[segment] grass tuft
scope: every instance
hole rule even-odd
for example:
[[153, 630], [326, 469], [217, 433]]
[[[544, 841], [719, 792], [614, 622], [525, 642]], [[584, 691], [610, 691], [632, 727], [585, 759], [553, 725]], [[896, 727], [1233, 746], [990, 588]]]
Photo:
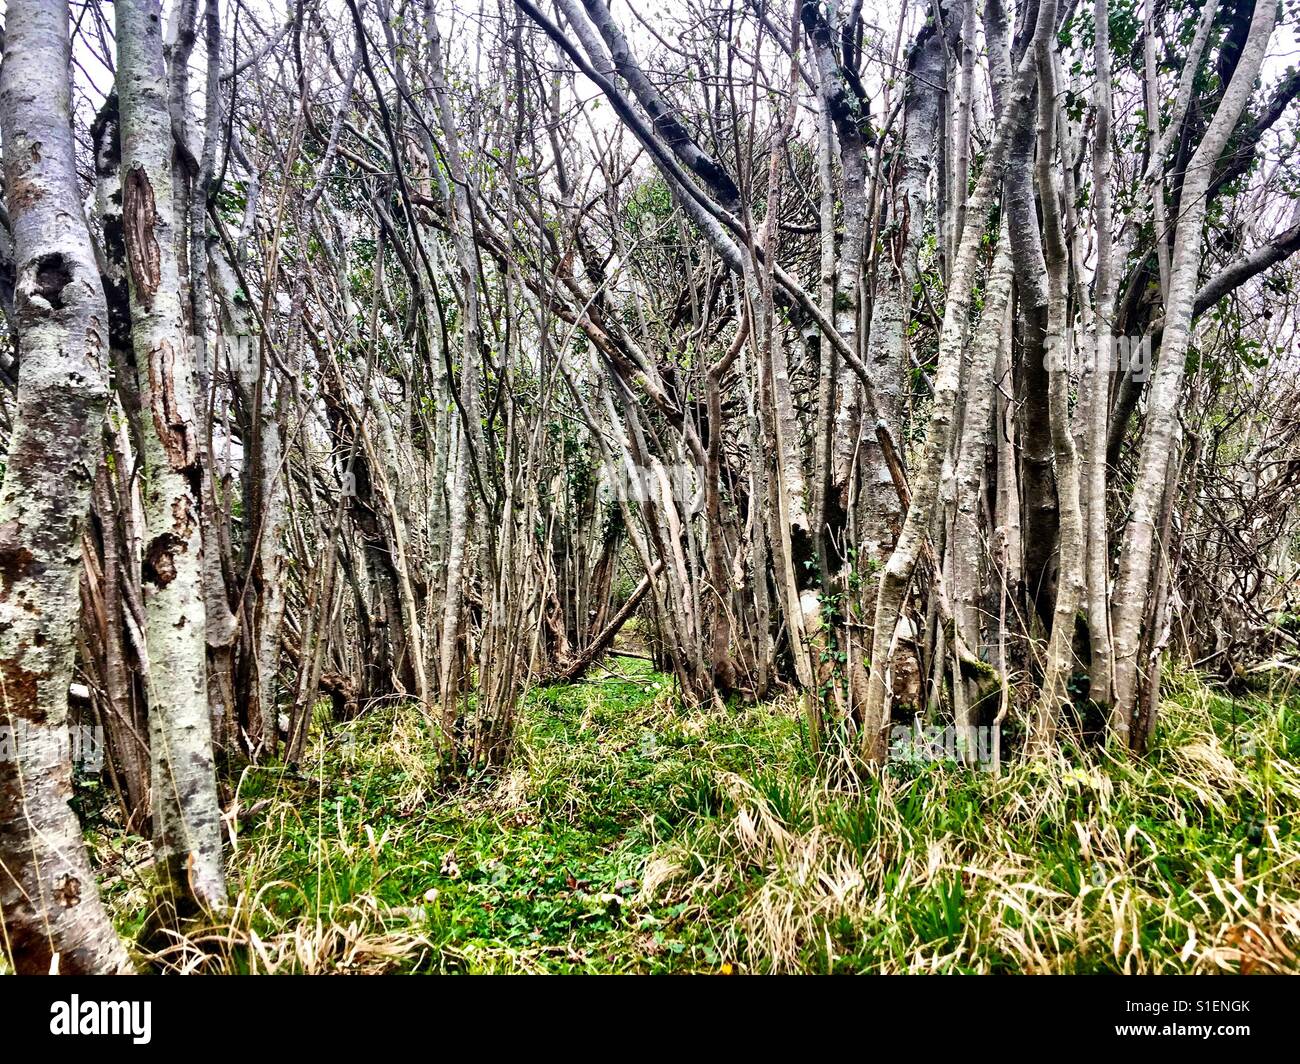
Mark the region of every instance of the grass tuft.
[[[238, 834], [230, 864], [233, 904], [222, 919], [141, 959], [169, 971], [278, 972], [1274, 972], [1300, 969], [1300, 707], [1294, 702], [1226, 699], [1184, 674], [1170, 674], [1159, 740], [1145, 761], [1121, 761], [1100, 752], [1057, 764], [1011, 764], [997, 775], [917, 762], [832, 785], [816, 772], [793, 701], [717, 710], [681, 708], [669, 681], [638, 660], [614, 657], [600, 679], [533, 692], [522, 714], [518, 752], [509, 768], [450, 793], [439, 790], [434, 740], [416, 712], [399, 706], [313, 738], [309, 772], [294, 777], [277, 768], [249, 769], [239, 783], [238, 803], [259, 813]], [[109, 901], [125, 934], [132, 936], [147, 918], [147, 846], [138, 839], [94, 836]]]

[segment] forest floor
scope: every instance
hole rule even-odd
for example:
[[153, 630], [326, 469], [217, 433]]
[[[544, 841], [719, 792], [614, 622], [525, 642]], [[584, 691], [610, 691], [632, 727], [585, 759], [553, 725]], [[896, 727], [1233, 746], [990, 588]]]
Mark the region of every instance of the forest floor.
[[[784, 701], [722, 710], [681, 708], [667, 680], [636, 659], [614, 657], [585, 684], [533, 691], [522, 717], [518, 751], [508, 771], [440, 794], [434, 741], [418, 713], [399, 707], [320, 734], [301, 774], [249, 767], [237, 783], [239, 804], [258, 813], [241, 826], [229, 868], [235, 905], [221, 925], [199, 929], [143, 962], [172, 970], [307, 972], [1076, 972], [1297, 971], [1300, 962], [1300, 700], [1227, 699], [1184, 676], [1170, 676], [1158, 744], [1145, 761], [1114, 761], [1095, 751], [1055, 765], [1013, 764], [992, 775], [940, 762], [896, 763], [864, 782], [830, 784], [813, 759], [799, 715]], [[133, 938], [147, 909], [147, 843], [101, 824], [88, 832], [122, 934]]]

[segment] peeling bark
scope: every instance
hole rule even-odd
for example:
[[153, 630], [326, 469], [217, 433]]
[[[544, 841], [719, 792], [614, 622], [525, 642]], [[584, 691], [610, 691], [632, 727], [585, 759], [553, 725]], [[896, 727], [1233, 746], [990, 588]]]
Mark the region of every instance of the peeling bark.
[[124, 204], [126, 249], [131, 286], [132, 324], [139, 380], [146, 533], [144, 572], [145, 612], [149, 658], [150, 744], [153, 761], [154, 842], [165, 901], [179, 909], [221, 909], [226, 897], [206, 673], [206, 622], [202, 583], [200, 427], [195, 402], [196, 370], [191, 338], [184, 332], [179, 267], [176, 250], [172, 169], [172, 124], [168, 109], [159, 0], [124, 0], [116, 5], [122, 158], [127, 193]]

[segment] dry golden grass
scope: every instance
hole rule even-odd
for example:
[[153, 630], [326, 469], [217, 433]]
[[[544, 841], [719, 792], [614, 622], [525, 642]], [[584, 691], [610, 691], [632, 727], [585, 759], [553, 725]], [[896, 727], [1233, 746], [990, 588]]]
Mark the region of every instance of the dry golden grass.
[[[240, 782], [240, 802], [260, 812], [233, 840], [231, 908], [219, 918], [140, 953], [143, 965], [173, 972], [607, 971], [1124, 972], [1296, 972], [1300, 962], [1300, 706], [1283, 698], [1229, 704], [1187, 676], [1171, 675], [1158, 745], [1144, 760], [1117, 760], [1096, 749], [1041, 763], [1010, 762], [994, 775], [946, 764], [896, 764], [863, 776], [819, 771], [803, 739], [797, 705], [784, 701], [721, 712], [678, 707], [662, 680], [644, 671], [604, 682], [540, 693], [523, 714], [520, 752], [506, 772], [451, 793], [439, 788], [434, 742], [415, 713], [399, 709], [361, 721], [347, 733], [314, 736], [311, 772], [296, 778], [259, 769]], [[116, 847], [104, 888], [126, 934], [133, 936], [148, 914], [147, 843]]]

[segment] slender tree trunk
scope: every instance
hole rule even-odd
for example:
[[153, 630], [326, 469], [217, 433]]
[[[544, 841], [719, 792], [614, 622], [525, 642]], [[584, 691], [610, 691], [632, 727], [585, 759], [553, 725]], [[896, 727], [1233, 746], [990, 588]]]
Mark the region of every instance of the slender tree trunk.
[[[1004, 224], [987, 282], [984, 306], [971, 347], [971, 356], [967, 374], [966, 402], [955, 476], [955, 517], [949, 553], [953, 568], [951, 581], [954, 617], [954, 642], [960, 641], [971, 655], [977, 653], [982, 638], [978, 602], [985, 551], [978, 529], [982, 504], [982, 475], [986, 466], [986, 451], [994, 397], [997, 387], [994, 371], [1008, 327], [1012, 266], [1008, 240]], [[963, 680], [962, 703], [967, 711], [957, 722], [964, 731], [968, 751], [975, 751], [974, 739], [983, 692], [978, 681]], [[955, 654], [958, 679], [961, 679], [961, 653]]]
[[1114, 366], [1114, 335], [1115, 270], [1112, 238], [1111, 143], [1112, 106], [1108, 0], [1094, 0], [1096, 89], [1096, 124], [1093, 133], [1093, 180], [1097, 250], [1097, 268], [1095, 278], [1095, 344], [1090, 367], [1085, 367], [1084, 496], [1087, 527], [1085, 580], [1091, 652], [1090, 697], [1094, 701], [1108, 706], [1113, 692], [1113, 673], [1109, 602], [1110, 563], [1108, 542], [1106, 437], [1110, 406], [1110, 381]]
[[7, 749], [0, 759], [0, 947], [18, 972], [95, 974], [127, 971], [131, 965], [101, 903], [76, 816], [68, 804], [72, 789], [67, 695], [73, 669], [82, 527], [87, 515], [107, 395], [107, 308], [78, 188], [71, 118], [69, 15], [67, 0], [10, 0], [6, 15], [5, 55], [0, 80], [0, 127], [3, 131], [6, 201], [12, 230], [15, 271], [15, 314], [20, 350], [18, 403], [0, 490], [0, 720]]
[[[886, 735], [890, 719], [890, 680], [888, 674], [898, 621], [912, 577], [934, 521], [942, 465], [950, 451], [965, 334], [975, 278], [975, 268], [993, 195], [1000, 183], [1011, 134], [1029, 100], [1036, 65], [1034, 54], [1026, 53], [1008, 90], [994, 138], [986, 153], [983, 170], [969, 203], [962, 240], [952, 268], [941, 336], [932, 410], [921, 462], [913, 474], [910, 503], [899, 541], [883, 572], [877, 597], [866, 709], [864, 715], [863, 754], [876, 761], [885, 759]], [[1054, 0], [1044, 0], [1038, 12], [1035, 37], [1046, 37], [1052, 29], [1056, 7]]]
[[1202, 254], [1202, 229], [1206, 216], [1208, 188], [1219, 159], [1252, 92], [1276, 18], [1275, 4], [1256, 3], [1245, 45], [1218, 107], [1184, 173], [1173, 250], [1160, 360], [1151, 387], [1139, 466], [1120, 553], [1119, 570], [1111, 602], [1114, 647], [1115, 702], [1109, 723], [1119, 745], [1129, 746], [1139, 687], [1139, 655], [1144, 621], [1149, 623], [1155, 534], [1177, 422]]
[[196, 374], [192, 339], [184, 331], [174, 218], [171, 124], [164, 67], [159, 0], [124, 0], [116, 5], [123, 178], [123, 211], [141, 411], [140, 424], [147, 536], [144, 561], [145, 608], [150, 665], [150, 736], [152, 756], [155, 842], [163, 888], [175, 904], [213, 909], [225, 904], [220, 821], [213, 756], [212, 723], [208, 711], [200, 508], [203, 474], [200, 458], [201, 419], [195, 398]]
[[1068, 255], [1061, 214], [1061, 189], [1055, 175], [1058, 165], [1055, 151], [1057, 124], [1055, 60], [1045, 41], [1039, 44], [1037, 177], [1041, 198], [1048, 273], [1048, 330], [1046, 346], [1049, 381], [1049, 410], [1055, 462], [1060, 525], [1057, 591], [1042, 684], [1030, 729], [1029, 750], [1042, 756], [1054, 747], [1057, 722], [1063, 705], [1068, 701], [1068, 681], [1073, 665], [1074, 618], [1082, 595], [1084, 545], [1077, 457], [1070, 422], [1070, 358], [1067, 315]]
[[471, 231], [473, 223], [467, 175], [443, 67], [442, 46], [431, 4], [426, 2], [426, 42], [432, 73], [437, 117], [448, 148], [446, 154], [452, 179], [447, 206], [456, 258], [458, 289], [463, 316], [462, 329], [463, 342], [460, 381], [450, 384], [460, 392], [459, 406], [462, 417], [453, 465], [448, 534], [449, 538], [438, 675], [444, 740], [451, 744], [461, 678], [456, 667], [456, 650], [465, 622], [464, 613], [465, 591], [469, 576], [467, 561], [472, 527], [471, 494], [471, 466], [483, 452], [479, 414], [480, 334], [476, 256]]

